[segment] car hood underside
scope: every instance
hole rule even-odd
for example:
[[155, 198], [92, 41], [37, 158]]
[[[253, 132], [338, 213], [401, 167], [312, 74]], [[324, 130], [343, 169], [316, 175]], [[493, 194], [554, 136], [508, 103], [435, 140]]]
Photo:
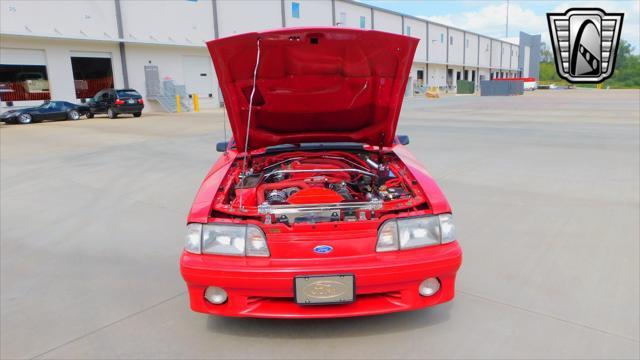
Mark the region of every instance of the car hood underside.
[[[251, 94], [254, 93], [248, 145], [249, 150], [275, 145], [314, 142], [355, 142], [373, 145], [390, 146], [393, 141], [407, 81], [418, 39], [390, 33], [339, 28], [294, 28], [258, 33], [249, 33], [207, 42], [210, 51], [225, 101], [238, 150], [244, 152]], [[258, 64], [254, 91], [254, 73]]]

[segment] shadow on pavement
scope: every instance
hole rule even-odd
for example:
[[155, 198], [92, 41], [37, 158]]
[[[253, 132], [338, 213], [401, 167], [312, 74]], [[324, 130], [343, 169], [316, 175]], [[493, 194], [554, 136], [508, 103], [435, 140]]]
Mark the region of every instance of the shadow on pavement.
[[453, 301], [438, 306], [421, 310], [380, 315], [374, 316], [328, 319], [267, 319], [245, 318], [233, 318], [214, 316], [209, 316], [207, 320], [207, 327], [210, 332], [247, 337], [294, 338], [316, 338], [321, 337], [330, 338], [353, 337], [385, 333], [401, 332], [434, 326], [447, 321], [449, 317], [450, 310], [454, 305]]

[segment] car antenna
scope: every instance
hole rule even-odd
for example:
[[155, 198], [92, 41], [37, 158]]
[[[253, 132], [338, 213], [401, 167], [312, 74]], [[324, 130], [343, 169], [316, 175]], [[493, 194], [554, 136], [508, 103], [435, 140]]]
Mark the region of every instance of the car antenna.
[[222, 106], [223, 108], [223, 125], [224, 139], [224, 143], [226, 143], [225, 151], [224, 152], [225, 156], [228, 152], [228, 149], [229, 145], [227, 141], [227, 131], [226, 124], [227, 122], [226, 105], [223, 100]]
[[[242, 171], [241, 174], [243, 180], [246, 177], [247, 173], [247, 162], [249, 155], [248, 147], [249, 139], [250, 127], [253, 104], [254, 95], [255, 95], [257, 75], [260, 59], [260, 49], [261, 40], [260, 36], [257, 40], [257, 50], [256, 61], [253, 73], [253, 81], [252, 90], [250, 95], [249, 104], [247, 126], [245, 136], [245, 148], [244, 146], [245, 155], [243, 159]], [[243, 198], [241, 195], [239, 207], [242, 212], [243, 209]]]

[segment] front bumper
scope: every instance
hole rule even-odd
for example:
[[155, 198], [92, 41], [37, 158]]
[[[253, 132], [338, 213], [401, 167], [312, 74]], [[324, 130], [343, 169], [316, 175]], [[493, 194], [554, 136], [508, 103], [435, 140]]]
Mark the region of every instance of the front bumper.
[[[239, 258], [191, 254], [184, 251], [181, 260], [181, 273], [188, 286], [191, 307], [193, 311], [226, 316], [288, 318], [319, 318], [363, 316], [418, 309], [450, 301], [454, 296], [456, 273], [461, 264], [462, 253], [458, 241], [445, 245], [347, 258], [330, 258], [295, 260], [282, 260]], [[302, 275], [344, 274], [355, 274], [356, 292], [355, 301], [349, 304], [304, 306], [294, 302], [294, 277]], [[211, 304], [203, 296], [208, 285], [222, 287], [228, 294], [227, 302], [220, 305]], [[437, 277], [440, 281], [440, 290], [432, 296], [424, 297], [418, 294], [418, 284], [428, 277]]]

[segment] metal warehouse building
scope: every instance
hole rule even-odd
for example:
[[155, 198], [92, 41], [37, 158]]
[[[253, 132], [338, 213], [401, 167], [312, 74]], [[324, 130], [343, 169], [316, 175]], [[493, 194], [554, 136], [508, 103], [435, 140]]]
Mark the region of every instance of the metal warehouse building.
[[53, 1], [3, 0], [0, 4], [0, 107], [31, 105], [50, 99], [78, 102], [94, 96], [97, 91], [104, 87], [135, 88], [147, 98], [147, 109], [159, 110], [175, 104], [175, 94], [199, 94], [201, 107], [217, 107], [221, 101], [214, 71], [204, 41], [240, 33], [285, 27], [316, 26], [340, 26], [378, 30], [412, 36], [420, 39], [411, 71], [406, 95], [413, 94], [415, 89], [430, 86], [452, 89], [460, 79], [474, 81], [496, 77], [537, 76], [539, 36], [523, 42], [519, 45], [411, 16], [347, 0], [184, 0], [152, 2], [145, 0], [87, 0]]

